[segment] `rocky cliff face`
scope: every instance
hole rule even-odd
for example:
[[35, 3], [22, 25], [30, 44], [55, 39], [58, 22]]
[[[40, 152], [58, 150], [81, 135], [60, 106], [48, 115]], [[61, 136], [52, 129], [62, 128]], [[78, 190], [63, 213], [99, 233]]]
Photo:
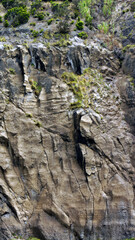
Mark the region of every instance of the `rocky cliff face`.
[[[135, 134], [134, 120], [135, 98], [134, 87], [135, 75], [135, 47], [127, 47], [126, 52], [122, 52], [120, 45], [115, 46], [115, 41], [112, 49], [106, 49], [98, 35], [93, 38], [89, 38], [87, 45], [76, 37], [71, 38], [71, 45], [67, 47], [47, 47], [41, 43], [32, 43], [27, 46], [15, 43], [12, 49], [1, 42], [0, 49], [0, 178], [0, 240], [13, 239], [13, 234], [20, 235], [25, 239], [33, 235], [43, 240], [78, 240], [82, 239], [87, 240], [121, 240], [135, 236]], [[78, 83], [79, 76], [81, 84], [77, 89], [81, 89], [84, 94], [82, 99], [84, 108], [75, 105], [78, 100], [74, 89], [62, 77], [63, 72], [74, 72]], [[87, 88], [83, 89], [85, 81]], [[86, 99], [89, 106], [85, 106]]]

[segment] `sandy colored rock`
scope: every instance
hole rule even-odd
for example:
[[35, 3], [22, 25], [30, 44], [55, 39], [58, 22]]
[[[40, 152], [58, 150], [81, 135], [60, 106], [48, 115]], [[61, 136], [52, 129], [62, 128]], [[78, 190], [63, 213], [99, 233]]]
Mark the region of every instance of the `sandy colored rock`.
[[[81, 45], [76, 41], [63, 51], [53, 47], [50, 52], [42, 43], [35, 43], [30, 46], [29, 50], [20, 45], [11, 51], [3, 51], [2, 63], [5, 68], [3, 70], [2, 87], [0, 103], [0, 197], [0, 240], [11, 240], [13, 232], [26, 239], [30, 236], [34, 236], [43, 240], [81, 240], [94, 240], [98, 239], [105, 240], [121, 240], [127, 238], [135, 237], [135, 208], [134, 195], [135, 165], [134, 150], [135, 142], [133, 129], [125, 118], [127, 114], [127, 102], [122, 100], [127, 98], [128, 80], [124, 73], [119, 73], [119, 59], [109, 50], [100, 48], [93, 40], [89, 46]], [[100, 82], [92, 82], [91, 93], [94, 99], [89, 108], [71, 109], [71, 105], [76, 99], [73, 92], [60, 76], [63, 71], [73, 71], [79, 74], [86, 68], [91, 66], [96, 71], [102, 66], [105, 75], [107, 71], [113, 75], [113, 80], [107, 82], [106, 76], [101, 77]], [[16, 69], [14, 77], [5, 70], [9, 65]], [[38, 92], [31, 85], [35, 80], [40, 88]], [[127, 83], [120, 84], [124, 79]]]

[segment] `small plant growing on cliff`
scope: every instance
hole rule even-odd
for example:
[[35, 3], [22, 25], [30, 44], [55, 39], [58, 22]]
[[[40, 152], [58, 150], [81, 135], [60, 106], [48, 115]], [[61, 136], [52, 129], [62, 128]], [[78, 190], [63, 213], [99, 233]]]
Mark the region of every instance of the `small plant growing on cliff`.
[[111, 15], [112, 6], [114, 1], [115, 0], [104, 0], [103, 11], [104, 16]]
[[69, 11], [68, 6], [69, 6], [69, 2], [66, 0], [62, 3], [60, 3], [53, 1], [51, 2], [52, 6], [52, 11], [54, 12], [55, 16], [59, 16], [60, 17], [68, 15]]
[[135, 12], [135, 1], [131, 3], [131, 9], [130, 7], [131, 12]]
[[107, 22], [103, 22], [103, 23], [98, 25], [98, 29], [105, 34], [107, 34], [109, 30], [109, 26]]
[[123, 239], [126, 240], [135, 240], [135, 238], [131, 238], [129, 239]]
[[40, 21], [44, 19], [44, 13], [42, 12], [38, 12], [37, 15], [38, 20]]
[[40, 92], [41, 92], [42, 88], [43, 87], [39, 86], [37, 82], [32, 80], [33, 79], [29, 79], [29, 83], [31, 84], [31, 88], [33, 89], [36, 96], [39, 96]]
[[69, 32], [70, 30], [70, 26], [67, 19], [65, 17], [65, 19], [60, 21], [58, 25], [58, 29], [59, 33], [63, 33], [64, 34]]
[[69, 88], [73, 93], [75, 97], [75, 101], [71, 103], [70, 107], [72, 108], [70, 109], [81, 108], [79, 107], [88, 108], [91, 104], [91, 106], [93, 105], [93, 101], [96, 101], [96, 96], [93, 96], [95, 95], [90, 92], [92, 91], [93, 93], [93, 88], [95, 88], [98, 93], [98, 89], [99, 91], [99, 95], [101, 94], [101, 90], [100, 92], [101, 86], [103, 89], [102, 75], [96, 70], [88, 68], [89, 69], [85, 69], [82, 75], [79, 75], [79, 76], [71, 72], [65, 72], [62, 74], [62, 78], [64, 81], [69, 87]]
[[31, 32], [33, 37], [36, 38], [39, 36], [39, 32], [35, 30], [32, 29]]
[[44, 38], [49, 40], [50, 39], [54, 36], [53, 35], [50, 31], [46, 30], [43, 35]]
[[6, 29], [9, 25], [9, 24], [8, 20], [5, 20], [4, 23], [4, 27], [6, 27]]
[[91, 27], [93, 17], [91, 15], [91, 6], [93, 1], [91, 0], [81, 0], [83, 1], [79, 1], [78, 7], [79, 5], [80, 12], [83, 18], [84, 16], [85, 19], [86, 25]]
[[35, 26], [37, 24], [35, 22], [31, 22], [30, 25], [31, 26]]
[[0, 16], [0, 23], [4, 22], [3, 21], [2, 16]]
[[131, 45], [127, 45], [124, 47], [123, 47], [122, 51], [125, 52], [130, 49], [135, 48], [135, 44]]
[[16, 72], [15, 71], [13, 68], [9, 68], [9, 73], [15, 75]]
[[47, 21], [48, 25], [50, 25], [54, 19], [52, 18]]
[[61, 38], [61, 39], [53, 43], [52, 46], [66, 47], [72, 44], [71, 43], [69, 40], [67, 40], [63, 39], [65, 38]]
[[38, 8], [39, 9], [40, 9], [42, 1], [43, 0], [36, 0], [32, 2], [31, 7], [31, 14], [34, 15], [35, 15], [35, 14]]
[[30, 113], [26, 113], [26, 117], [31, 118], [32, 118], [32, 114]]
[[4, 37], [0, 37], [0, 42], [6, 42], [6, 38]]
[[78, 33], [78, 37], [82, 38], [83, 39], [87, 39], [88, 38], [88, 34], [87, 33], [83, 31], [83, 32]]
[[40, 128], [41, 126], [42, 128], [42, 125], [40, 121], [34, 120], [36, 126]]
[[4, 48], [7, 50], [11, 50], [13, 47], [13, 45], [8, 44], [4, 44]]
[[76, 24], [76, 26], [78, 30], [82, 30], [84, 26], [84, 22], [80, 20], [78, 20]]
[[15, 27], [21, 24], [27, 23], [29, 19], [30, 15], [30, 13], [28, 12], [26, 7], [16, 7], [9, 9], [5, 15], [4, 18], [6, 20], [4, 21], [9, 20], [11, 25]]
[[16, 0], [1, 0], [0, 3], [1, 1], [3, 5], [6, 9], [10, 9], [14, 7], [25, 7], [27, 2], [27, 0], [18, 0], [20, 1]]

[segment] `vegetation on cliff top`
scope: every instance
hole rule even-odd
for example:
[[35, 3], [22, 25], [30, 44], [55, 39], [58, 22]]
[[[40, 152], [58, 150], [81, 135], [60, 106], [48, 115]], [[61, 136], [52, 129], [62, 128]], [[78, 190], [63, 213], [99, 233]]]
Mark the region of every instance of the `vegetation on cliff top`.
[[[40, 21], [44, 20], [44, 17], [48, 22], [48, 24], [51, 24], [52, 20], [50, 22], [49, 20], [53, 18], [51, 18], [48, 20], [48, 16], [51, 14], [50, 10], [48, 11], [50, 5], [55, 19], [59, 17], [65, 18], [67, 16], [72, 19], [77, 19], [75, 18], [79, 17], [83, 18], [84, 22], [81, 20], [77, 21], [76, 24], [77, 29], [81, 30], [83, 29], [83, 25], [85, 22], [85, 25], [91, 29], [92, 28], [92, 24], [93, 16], [95, 9], [95, 4], [96, 4], [95, 0], [83, 0], [79, 1], [75, 0], [69, 1], [68, 0], [62, 1], [55, 1], [33, 0], [35, 1], [27, 0], [0, 0], [0, 1], [6, 10], [7, 12], [5, 15], [3, 21], [5, 18], [4, 27], [13, 26], [15, 27], [25, 23], [28, 22], [30, 16], [32, 16]], [[109, 14], [110, 15], [113, 3], [113, 0], [104, 0], [104, 4], [102, 10], [102, 11], [105, 16]], [[2, 23], [2, 19], [1, 17], [1, 21]]]
[[[28, 32], [29, 29], [30, 33], [26, 33], [26, 37], [28, 34], [36, 42], [37, 38], [45, 39], [47, 43], [47, 47], [50, 48], [51, 40], [56, 41], [53, 46], [66, 47], [71, 44], [67, 43], [58, 44], [58, 42], [61, 38], [61, 35], [58, 40], [55, 37], [56, 34], [68, 34], [72, 37], [73, 36], [77, 36], [82, 39], [86, 41], [90, 34], [90, 30], [105, 35], [114, 34], [115, 30], [113, 20], [111, 17], [111, 14], [116, 4], [116, 1], [112, 0], [97, 1], [93, 0], [63, 0], [59, 1], [47, 0], [49, 1], [41, 0], [0, 0], [1, 8], [0, 25], [18, 31], [14, 28], [26, 23], [25, 27]], [[134, 2], [131, 3], [128, 9], [122, 11], [124, 15], [129, 10], [133, 16], [134, 12]], [[130, 34], [130, 38], [132, 38], [133, 29]], [[21, 33], [21, 31], [16, 34], [16, 38]], [[103, 47], [108, 47], [105, 42]], [[126, 40], [126, 36], [121, 35]], [[109, 40], [112, 42], [112, 39]]]

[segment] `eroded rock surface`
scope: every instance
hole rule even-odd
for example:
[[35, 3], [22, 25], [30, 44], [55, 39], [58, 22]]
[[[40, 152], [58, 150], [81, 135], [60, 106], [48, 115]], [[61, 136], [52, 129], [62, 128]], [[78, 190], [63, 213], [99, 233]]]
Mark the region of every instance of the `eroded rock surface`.
[[[13, 49], [7, 51], [1, 47], [0, 78], [0, 183], [0, 240], [11, 240], [13, 232], [26, 238], [33, 235], [43, 240], [70, 240], [91, 239], [116, 240], [135, 237], [135, 163], [135, 145], [134, 126], [128, 120], [128, 110], [126, 98], [127, 90], [131, 84], [128, 77], [121, 72], [119, 60], [112, 52], [91, 41], [88, 47], [74, 40], [72, 45], [60, 51], [53, 47], [49, 50], [41, 44], [32, 44], [28, 49], [20, 45]], [[72, 71], [80, 75], [88, 66], [99, 70], [103, 76], [103, 84], [91, 87], [91, 94], [93, 93], [93, 104], [88, 108], [71, 110], [70, 104], [75, 100], [75, 96], [60, 76], [65, 71]], [[96, 89], [101, 89], [100, 97]], [[36, 81], [39, 87], [33, 85]]]

